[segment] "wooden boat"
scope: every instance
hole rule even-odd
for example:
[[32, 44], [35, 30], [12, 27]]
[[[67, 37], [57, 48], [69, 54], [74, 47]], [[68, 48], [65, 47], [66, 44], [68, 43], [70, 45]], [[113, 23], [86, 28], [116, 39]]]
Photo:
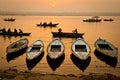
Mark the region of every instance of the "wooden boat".
[[72, 47], [73, 54], [78, 58], [82, 60], [85, 60], [89, 57], [90, 53], [90, 48], [86, 42], [82, 39], [81, 38], [77, 38], [77, 40], [73, 43], [71, 49]]
[[90, 19], [86, 19], [82, 21], [84, 22], [101, 22], [101, 19], [97, 19], [91, 18]]
[[7, 33], [0, 32], [0, 35], [13, 36], [28, 36], [32, 33], [19, 33], [9, 32], [5, 32]]
[[97, 51], [98, 51], [103, 54], [113, 58], [116, 58], [117, 56], [117, 48], [109, 42], [100, 38], [98, 39], [97, 39], [94, 45], [95, 45]]
[[32, 60], [39, 56], [39, 55], [43, 53], [44, 49], [44, 45], [42, 41], [41, 40], [37, 40], [33, 43], [32, 43], [30, 47], [28, 47], [27, 52], [27, 58], [28, 60]]
[[58, 58], [64, 54], [64, 45], [59, 38], [55, 38], [54, 40], [49, 43], [51, 44], [49, 44], [47, 49], [48, 53], [48, 55], [51, 59], [55, 59], [54, 60]]
[[5, 18], [4, 21], [11, 21], [12, 22], [16, 20], [13, 18]]
[[109, 19], [104, 19], [104, 21], [115, 21], [111, 18]]
[[46, 26], [50, 27], [55, 27], [59, 24], [58, 23], [54, 24], [51, 22], [47, 24], [46, 22], [42, 23], [36, 25], [38, 26], [48, 27]]
[[28, 43], [28, 39], [26, 38], [24, 38], [19, 40], [15, 42], [14, 42], [8, 46], [6, 52], [8, 53], [6, 54], [16, 53], [22, 50], [27, 47]]
[[74, 38], [81, 37], [81, 39], [84, 34], [85, 33], [75, 33], [63, 32], [51, 32], [54, 38], [55, 37], [63, 37], [70, 38]]

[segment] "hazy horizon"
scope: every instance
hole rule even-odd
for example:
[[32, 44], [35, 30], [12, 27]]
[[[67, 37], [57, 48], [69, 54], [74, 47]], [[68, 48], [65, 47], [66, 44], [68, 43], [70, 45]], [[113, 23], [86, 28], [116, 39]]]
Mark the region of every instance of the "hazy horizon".
[[120, 15], [120, 4], [119, 6], [120, 0], [88, 0], [90, 1], [86, 0], [0, 0], [0, 14], [21, 14], [25, 15], [30, 14], [41, 14], [45, 13], [44, 15], [48, 14], [46, 13], [49, 13], [49, 15], [53, 15], [53, 12], [55, 16], [56, 15], [55, 13], [59, 14], [60, 15], [64, 13], [64, 15], [93, 15]]

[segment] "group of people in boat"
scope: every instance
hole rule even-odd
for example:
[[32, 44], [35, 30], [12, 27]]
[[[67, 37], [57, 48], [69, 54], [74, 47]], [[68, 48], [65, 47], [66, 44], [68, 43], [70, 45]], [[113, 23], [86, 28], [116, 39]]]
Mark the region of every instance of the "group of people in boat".
[[[11, 33], [12, 32], [10, 28], [7, 30], [4, 28], [0, 30], [2, 33]], [[20, 29], [19, 28], [19, 32], [18, 31], [15, 27], [14, 29], [14, 33], [18, 33], [22, 33], [24, 32]]]

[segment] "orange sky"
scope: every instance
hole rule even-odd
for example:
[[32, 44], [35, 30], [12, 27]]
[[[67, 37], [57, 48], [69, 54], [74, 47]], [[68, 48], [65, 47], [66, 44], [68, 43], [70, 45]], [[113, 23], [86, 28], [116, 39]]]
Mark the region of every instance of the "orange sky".
[[12, 11], [10, 12], [14, 11], [12, 12], [17, 11], [22, 11], [26, 12], [24, 11], [40, 12], [105, 12], [120, 13], [120, 0], [0, 0], [0, 11]]

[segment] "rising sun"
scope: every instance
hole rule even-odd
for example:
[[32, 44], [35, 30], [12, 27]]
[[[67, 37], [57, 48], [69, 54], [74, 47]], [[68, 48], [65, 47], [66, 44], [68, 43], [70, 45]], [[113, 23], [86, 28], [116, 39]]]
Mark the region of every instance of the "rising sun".
[[52, 4], [52, 7], [55, 7], [55, 4]]

